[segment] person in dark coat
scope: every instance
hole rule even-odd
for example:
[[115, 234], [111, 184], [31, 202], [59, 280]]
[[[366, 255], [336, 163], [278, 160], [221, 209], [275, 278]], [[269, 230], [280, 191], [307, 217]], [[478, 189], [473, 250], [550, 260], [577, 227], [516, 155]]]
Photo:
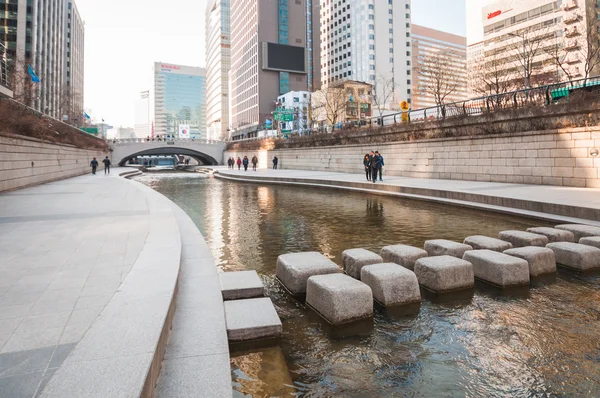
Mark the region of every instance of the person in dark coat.
[[252, 162], [253, 170], [256, 171], [257, 169], [258, 158], [254, 155], [251, 161]]
[[371, 170], [370, 163], [371, 159], [369, 153], [365, 154], [363, 161], [363, 164], [365, 169], [367, 181], [370, 181], [371, 179]]
[[103, 161], [105, 168], [105, 174], [110, 174], [110, 170], [111, 162], [107, 155]]
[[383, 168], [385, 165], [383, 156], [377, 151], [375, 153], [380, 159], [380, 165], [378, 169], [379, 181], [382, 181], [382, 172]]
[[379, 156], [377, 152], [376, 152], [371, 161], [372, 177], [372, 182], [375, 183], [377, 182], [377, 176], [381, 167], [382, 158]]
[[278, 167], [278, 160], [277, 156], [274, 156], [273, 161], [272, 159], [273, 165], [273, 169], [277, 169]]
[[95, 157], [94, 157], [90, 164], [90, 165], [92, 168], [92, 174], [96, 175], [96, 171], [99, 163], [98, 162]]
[[243, 162], [244, 170], [247, 171], [249, 163], [249, 160], [247, 156], [244, 156]]
[[238, 170], [241, 170], [241, 167], [242, 161], [240, 157], [239, 156], [237, 160]]

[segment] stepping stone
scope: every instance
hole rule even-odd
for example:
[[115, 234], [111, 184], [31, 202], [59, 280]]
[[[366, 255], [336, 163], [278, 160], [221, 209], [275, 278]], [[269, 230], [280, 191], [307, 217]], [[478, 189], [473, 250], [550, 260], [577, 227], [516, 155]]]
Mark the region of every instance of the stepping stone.
[[258, 339], [279, 337], [282, 333], [282, 324], [270, 298], [269, 297], [228, 301], [224, 302], [226, 326], [229, 341], [245, 341]]
[[600, 236], [596, 236], [592, 237], [582, 237], [579, 241], [580, 244], [591, 246], [593, 247], [600, 248]]
[[344, 269], [348, 275], [356, 279], [361, 279], [361, 270], [363, 266], [374, 264], [382, 263], [383, 261], [382, 257], [377, 254], [362, 248], [353, 249], [345, 250], [342, 254], [342, 261]]
[[393, 306], [413, 303], [421, 301], [419, 286], [416, 274], [406, 268], [394, 263], [383, 263], [370, 265], [363, 267], [361, 271], [361, 281], [371, 288], [375, 300], [384, 306]]
[[222, 294], [224, 300], [231, 300], [264, 297], [264, 287], [262, 281], [255, 270], [250, 270], [249, 271], [227, 272], [219, 274]]
[[420, 284], [433, 292], [440, 293], [466, 289], [474, 287], [474, 273], [472, 264], [467, 261], [449, 255], [420, 258], [415, 265], [415, 273]]
[[365, 284], [349, 276], [342, 274], [330, 274], [309, 277], [307, 285], [306, 303], [327, 321], [333, 325], [338, 325], [355, 321], [365, 318], [373, 317], [373, 297], [371, 289]]
[[399, 245], [386, 246], [380, 252], [384, 262], [389, 263], [395, 263], [403, 266], [413, 271], [415, 262], [422, 257], [427, 257], [428, 255], [425, 250], [412, 246], [399, 244]]
[[549, 243], [547, 247], [553, 250], [555, 254], [557, 264], [580, 271], [586, 271], [600, 268], [600, 249], [598, 248], [581, 244], [566, 242]]
[[545, 274], [556, 273], [556, 260], [554, 252], [551, 249], [542, 247], [521, 247], [523, 248], [518, 248], [506, 250], [504, 254], [523, 259], [527, 261], [529, 265], [529, 270], [530, 276], [537, 276]]
[[532, 246], [545, 247], [546, 244], [548, 244], [549, 240], [545, 235], [534, 234], [534, 233], [515, 230], [509, 230], [500, 232], [499, 237], [502, 241], [510, 242], [514, 248]]
[[490, 250], [502, 253], [504, 251], [512, 248], [513, 247], [511, 243], [498, 239], [479, 235], [467, 237], [464, 241], [465, 244], [472, 246], [474, 250]]
[[536, 227], [532, 228], [528, 228], [527, 231], [533, 233], [546, 236], [550, 243], [559, 242], [574, 242], [574, 234], [569, 231], [559, 229], [546, 227]]
[[465, 253], [464, 260], [468, 261], [472, 264], [475, 277], [479, 279], [502, 288], [517, 285], [526, 285], [530, 283], [529, 269], [529, 265], [526, 260], [490, 250], [473, 250]]
[[306, 293], [307, 285], [307, 281], [310, 276], [337, 273], [341, 272], [340, 267], [321, 253], [315, 252], [303, 252], [301, 253], [295, 253], [279, 255], [276, 266], [276, 276], [283, 285], [294, 295], [302, 294]]
[[557, 225], [556, 229], [564, 230], [572, 232], [574, 235], [574, 242], [578, 242], [583, 237], [600, 236], [600, 227], [596, 227], [592, 226], [576, 224], [565, 224], [561, 225]]
[[465, 252], [469, 250], [473, 250], [473, 247], [469, 245], [449, 240], [439, 239], [437, 240], [430, 240], [426, 241], [424, 247], [427, 252], [429, 256], [439, 256], [448, 255], [462, 259]]

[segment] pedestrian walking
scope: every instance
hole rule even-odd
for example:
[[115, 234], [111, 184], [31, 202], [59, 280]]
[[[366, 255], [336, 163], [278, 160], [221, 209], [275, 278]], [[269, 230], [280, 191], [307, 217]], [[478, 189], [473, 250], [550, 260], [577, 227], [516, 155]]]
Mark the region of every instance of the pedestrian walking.
[[363, 163], [366, 175], [367, 181], [371, 181], [371, 173], [372, 175], [371, 168], [371, 164], [370, 166], [371, 159], [369, 153], [368, 153], [364, 155]]
[[95, 175], [96, 173], [97, 168], [99, 163], [98, 162], [95, 157], [94, 157], [90, 164], [90, 165], [92, 168], [92, 174]]
[[382, 178], [382, 172], [383, 168], [385, 165], [383, 156], [377, 151], [375, 153], [380, 159], [380, 165], [378, 169], [379, 181], [383, 181]]
[[228, 167], [229, 169], [233, 169], [235, 161], [234, 160], [231, 156], [228, 160]]
[[253, 166], [253, 170], [256, 171], [257, 171], [257, 167], [258, 159], [256, 156], [257, 155], [254, 155], [251, 161]]
[[241, 167], [242, 161], [240, 157], [238, 157], [237, 162], [238, 170], [241, 170]]
[[110, 174], [110, 170], [111, 162], [107, 155], [103, 161], [102, 161], [104, 165], [105, 174]]
[[277, 169], [278, 167], [278, 157], [276, 156], [275, 155], [272, 161], [273, 163], [273, 169]]
[[379, 170], [381, 166], [381, 158], [378, 154], [376, 151], [371, 161], [372, 177], [372, 182], [375, 183], [377, 182], [377, 177]]
[[249, 160], [247, 156], [244, 156], [243, 162], [244, 170], [247, 171], [249, 163]]

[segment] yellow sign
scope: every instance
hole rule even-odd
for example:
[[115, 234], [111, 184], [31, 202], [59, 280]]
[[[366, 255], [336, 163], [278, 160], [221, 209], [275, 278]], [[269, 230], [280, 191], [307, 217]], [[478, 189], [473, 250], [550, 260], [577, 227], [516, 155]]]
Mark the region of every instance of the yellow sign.
[[402, 113], [402, 122], [405, 123], [409, 123], [409, 114], [407, 113]]
[[409, 110], [410, 108], [410, 104], [405, 100], [404, 100], [400, 102], [400, 109], [405, 112]]

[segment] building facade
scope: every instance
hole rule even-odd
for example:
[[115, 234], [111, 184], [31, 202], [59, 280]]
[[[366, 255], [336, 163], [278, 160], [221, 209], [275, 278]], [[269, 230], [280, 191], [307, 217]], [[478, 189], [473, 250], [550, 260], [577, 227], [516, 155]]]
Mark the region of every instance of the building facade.
[[337, 81], [311, 94], [311, 116], [313, 127], [326, 128], [330, 131], [335, 128], [339, 128], [345, 123], [353, 123], [359, 125], [366, 125], [373, 116], [373, 85], [369, 83], [345, 79]]
[[[14, 87], [14, 98], [52, 117], [62, 118], [63, 102], [75, 102], [62, 97], [67, 83], [66, 75], [67, 63], [82, 73], [70, 79], [71, 84], [83, 86], [83, 27], [74, 3], [68, 0], [19, 0], [0, 3], [0, 12], [5, 11], [0, 19], [0, 42], [6, 47], [9, 68], [9, 84]], [[27, 72], [28, 64], [32, 67], [41, 82], [33, 84]], [[73, 49], [68, 56], [70, 60], [66, 60], [69, 46]], [[69, 22], [71, 20], [71, 37], [69, 37]], [[84, 109], [80, 102], [79, 108]], [[69, 17], [69, 9], [72, 13]], [[77, 34], [73, 31], [77, 28]]]
[[139, 98], [135, 101], [134, 118], [134, 126], [135, 134], [137, 138], [146, 138], [151, 136], [150, 109], [150, 90], [140, 92]]
[[[397, 107], [401, 100], [411, 100], [412, 79], [411, 50], [411, 0], [349, 0], [337, 1], [321, 0], [320, 18], [321, 48], [321, 81], [324, 86], [343, 80], [353, 80], [366, 82], [373, 85], [377, 102], [384, 103], [385, 107]], [[383, 93], [386, 86], [393, 86], [391, 98]]]
[[306, 133], [310, 130], [310, 115], [311, 93], [308, 91], [291, 91], [278, 97], [277, 98], [276, 111], [274, 117], [277, 129], [285, 134], [290, 133], [302, 135]]
[[[156, 62], [154, 66], [154, 84], [152, 92], [151, 105], [152, 116], [151, 123], [151, 136], [156, 137], [207, 138], [205, 110], [206, 106], [206, 70], [202, 68]], [[181, 129], [187, 130], [182, 133]]]
[[228, 139], [229, 119], [229, 72], [231, 65], [230, 15], [230, 0], [211, 0], [207, 2], [205, 27], [206, 33], [206, 106], [207, 138], [215, 140]]
[[[486, 85], [485, 80], [497, 80], [500, 76], [506, 91], [561, 81], [573, 80], [598, 72], [588, 70], [585, 63], [588, 56], [588, 42], [597, 47], [597, 31], [598, 27], [597, 6], [595, 0], [506, 0], [483, 7], [481, 14], [483, 29], [483, 54], [480, 67], [480, 84]], [[475, 69], [475, 65], [469, 65], [469, 69]]]
[[318, 25], [319, 5], [315, 0], [231, 0], [231, 39], [230, 100], [231, 108], [230, 119], [231, 139], [238, 139], [256, 136], [266, 120], [272, 118], [277, 97], [290, 91], [308, 91], [319, 87], [319, 60], [312, 46], [319, 41]]
[[74, 1], [70, 0], [66, 0], [64, 13], [65, 17], [65, 36], [66, 44], [63, 50], [63, 78], [60, 103], [61, 109], [60, 108], [61, 115], [65, 121], [70, 121], [77, 125], [82, 120], [84, 104], [84, 38], [85, 32], [84, 23], [81, 17]]
[[[414, 74], [412, 81], [412, 109], [419, 109], [431, 107], [438, 105], [436, 101], [436, 89], [444, 96], [444, 103], [449, 103], [466, 100], [468, 96], [466, 38], [464, 37], [413, 24], [412, 29], [412, 63]], [[433, 62], [438, 70], [427, 73], [421, 73], [423, 67], [427, 68], [427, 64]], [[443, 79], [442, 85], [435, 84], [437, 79]], [[439, 70], [443, 67], [447, 70]]]

